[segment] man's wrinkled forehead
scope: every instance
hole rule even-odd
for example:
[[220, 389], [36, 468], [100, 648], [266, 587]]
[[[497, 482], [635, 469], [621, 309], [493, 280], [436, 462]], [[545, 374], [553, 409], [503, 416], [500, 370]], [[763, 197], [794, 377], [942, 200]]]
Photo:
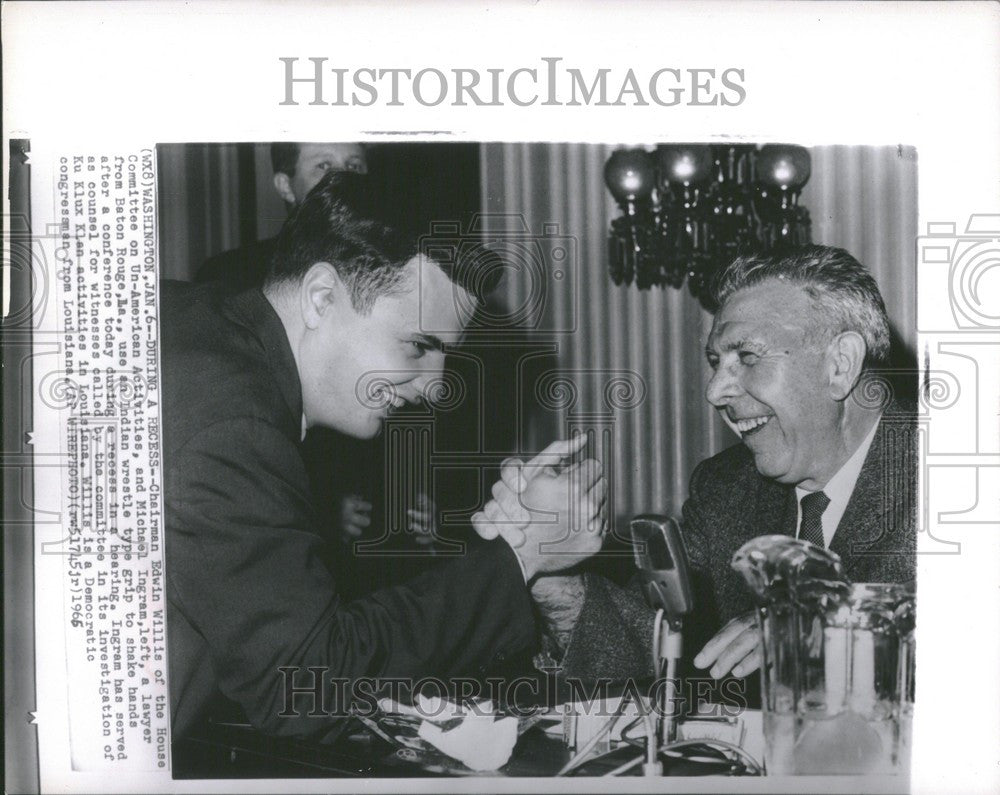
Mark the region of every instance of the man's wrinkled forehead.
[[802, 345], [815, 321], [808, 297], [802, 289], [792, 285], [773, 282], [735, 292], [716, 312], [708, 342], [708, 348], [714, 350], [727, 350], [737, 346], [742, 340], [754, 340], [762, 343]]

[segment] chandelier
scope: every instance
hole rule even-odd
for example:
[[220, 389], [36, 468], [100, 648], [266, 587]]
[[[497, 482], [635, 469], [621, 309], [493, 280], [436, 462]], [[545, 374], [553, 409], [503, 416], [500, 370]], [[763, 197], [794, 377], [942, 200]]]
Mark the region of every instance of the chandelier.
[[689, 290], [707, 308], [712, 309], [711, 288], [716, 272], [740, 254], [770, 251], [783, 247], [807, 244], [810, 239], [809, 211], [798, 204], [799, 195], [810, 174], [810, 155], [804, 147], [788, 145], [735, 145], [669, 144], [657, 146], [655, 152], [634, 148], [616, 150], [605, 164], [604, 180], [623, 213], [611, 222], [609, 241], [609, 268], [612, 281], [617, 285], [635, 283], [640, 290], [655, 286], [680, 288], [687, 278]]

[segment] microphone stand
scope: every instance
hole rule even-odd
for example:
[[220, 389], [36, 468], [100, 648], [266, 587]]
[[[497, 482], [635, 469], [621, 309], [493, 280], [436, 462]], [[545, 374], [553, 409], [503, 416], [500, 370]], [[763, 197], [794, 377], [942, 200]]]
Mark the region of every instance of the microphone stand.
[[658, 659], [658, 672], [665, 677], [661, 705], [661, 718], [659, 722], [659, 741], [661, 746], [676, 740], [677, 716], [679, 709], [679, 691], [677, 685], [677, 667], [682, 654], [682, 618], [665, 614], [661, 620], [658, 647], [655, 651]]
[[630, 526], [635, 562], [640, 574], [644, 594], [649, 605], [657, 610], [651, 656], [657, 678], [665, 678], [662, 691], [653, 695], [659, 698], [660, 718], [656, 725], [650, 720], [646, 763], [642, 769], [647, 776], [662, 775], [662, 764], [659, 760], [659, 750], [676, 738], [678, 713], [680, 708], [677, 681], [677, 671], [682, 652], [682, 616], [692, 610], [693, 596], [687, 565], [687, 556], [679, 523], [674, 518], [653, 514], [644, 514], [631, 519]]

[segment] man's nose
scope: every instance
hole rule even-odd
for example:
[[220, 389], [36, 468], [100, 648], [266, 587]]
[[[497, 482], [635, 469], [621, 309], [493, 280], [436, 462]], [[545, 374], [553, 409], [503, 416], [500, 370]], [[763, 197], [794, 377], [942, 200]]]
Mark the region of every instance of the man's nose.
[[725, 406], [742, 391], [738, 379], [730, 368], [720, 366], [714, 373], [706, 388], [706, 398], [709, 403], [718, 408]]

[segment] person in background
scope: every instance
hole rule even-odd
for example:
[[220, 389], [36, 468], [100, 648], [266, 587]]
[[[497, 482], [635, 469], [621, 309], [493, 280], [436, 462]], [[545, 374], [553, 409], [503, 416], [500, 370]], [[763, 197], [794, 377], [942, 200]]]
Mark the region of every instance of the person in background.
[[[367, 173], [368, 168], [365, 148], [359, 143], [304, 143], [274, 142], [270, 148], [274, 188], [289, 212], [298, 206], [326, 173], [341, 171], [363, 174]], [[270, 260], [275, 248], [276, 236], [244, 245], [208, 258], [202, 265], [195, 276], [195, 282], [220, 281], [237, 288], [258, 287], [263, 285]]]

